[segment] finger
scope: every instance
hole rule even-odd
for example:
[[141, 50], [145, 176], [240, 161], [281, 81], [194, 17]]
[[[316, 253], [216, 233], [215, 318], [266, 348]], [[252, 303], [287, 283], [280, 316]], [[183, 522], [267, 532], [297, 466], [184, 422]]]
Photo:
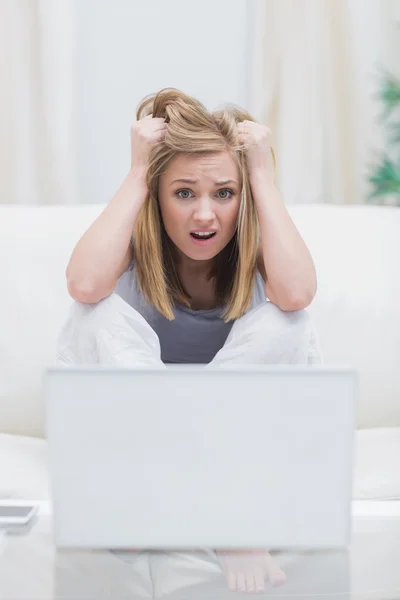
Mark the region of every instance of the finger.
[[237, 589], [239, 589], [241, 591], [245, 591], [246, 587], [246, 581], [244, 573], [240, 572], [238, 572], [237, 575]]
[[164, 142], [165, 136], [166, 135], [162, 133], [153, 138], [152, 143], [155, 144], [163, 144]]
[[167, 131], [167, 127], [161, 127], [163, 128], [158, 128], [153, 131], [153, 134], [158, 137], [159, 135], [164, 136]]
[[249, 145], [249, 139], [248, 134], [239, 134], [237, 138], [239, 145], [242, 145], [246, 147]]
[[250, 133], [246, 127], [244, 126], [242, 127], [238, 127], [237, 130], [237, 134], [238, 138], [242, 143], [249, 140], [251, 136], [250, 137]]
[[255, 590], [255, 579], [253, 571], [248, 571], [246, 574], [246, 588], [248, 592], [254, 592]]

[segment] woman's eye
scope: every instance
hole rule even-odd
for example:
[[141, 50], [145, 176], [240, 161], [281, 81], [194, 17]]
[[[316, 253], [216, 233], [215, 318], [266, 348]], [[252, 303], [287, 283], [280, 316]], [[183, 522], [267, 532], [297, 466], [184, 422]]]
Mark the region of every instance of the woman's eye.
[[[190, 196], [188, 194], [192, 193], [188, 190], [179, 190], [176, 192], [179, 197], [183, 199], [188, 199]], [[184, 194], [183, 196], [179, 194]]]
[[[228, 199], [232, 197], [234, 193], [232, 190], [228, 189], [222, 189], [217, 192], [219, 199]], [[175, 193], [182, 199], [188, 199], [192, 197], [192, 193], [191, 191], [186, 189], [181, 189], [183, 190], [179, 190]]]
[[219, 194], [223, 193], [224, 195], [222, 196], [218, 196], [222, 199], [227, 199], [233, 196], [233, 191], [229, 189], [222, 189], [224, 190], [219, 190]]

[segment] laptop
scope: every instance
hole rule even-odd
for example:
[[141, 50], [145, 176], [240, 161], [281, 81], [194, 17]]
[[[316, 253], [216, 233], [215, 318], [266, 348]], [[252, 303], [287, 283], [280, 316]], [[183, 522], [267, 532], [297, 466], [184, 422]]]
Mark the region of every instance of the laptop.
[[55, 543], [58, 547], [178, 549], [187, 548], [346, 548], [350, 541], [354, 438], [358, 384], [355, 370], [350, 367], [274, 365], [211, 369], [201, 365], [178, 365], [167, 368], [118, 368], [95, 366], [53, 366], [45, 372], [46, 420]]

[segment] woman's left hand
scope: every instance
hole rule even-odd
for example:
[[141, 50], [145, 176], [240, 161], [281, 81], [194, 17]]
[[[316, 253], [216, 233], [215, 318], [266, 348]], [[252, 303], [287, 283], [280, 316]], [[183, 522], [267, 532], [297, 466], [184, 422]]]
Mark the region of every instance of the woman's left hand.
[[268, 127], [252, 121], [245, 120], [237, 124], [238, 139], [239, 143], [244, 144], [247, 148], [246, 152], [248, 169], [250, 177], [256, 174], [261, 174], [269, 176], [273, 179], [274, 175], [274, 164], [271, 145], [271, 131]]

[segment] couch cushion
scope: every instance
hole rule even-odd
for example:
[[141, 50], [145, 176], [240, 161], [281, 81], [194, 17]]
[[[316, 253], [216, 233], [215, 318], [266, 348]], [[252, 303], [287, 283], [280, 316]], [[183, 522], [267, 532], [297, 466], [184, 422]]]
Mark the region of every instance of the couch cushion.
[[377, 428], [371, 429], [359, 430], [356, 435], [355, 460], [355, 473], [353, 493], [354, 500], [400, 500], [400, 428]]
[[[400, 471], [399, 467], [400, 445], [400, 428], [381, 428], [383, 429], [360, 430], [356, 432], [355, 451], [355, 473], [353, 491], [353, 497], [357, 500], [383, 500], [400, 499]], [[49, 500], [49, 481], [47, 469], [47, 441], [28, 437], [0, 434], [0, 497], [26, 498], [40, 500]]]
[[4, 434], [0, 434], [0, 497], [5, 498], [9, 497], [17, 499], [44, 500], [49, 500], [49, 481], [47, 467], [47, 454], [46, 441], [34, 438]]
[[65, 272], [72, 251], [79, 238], [101, 212], [104, 206], [94, 205], [83, 205], [79, 207], [59, 206], [0, 206], [0, 271], [1, 275], [0, 320], [0, 432], [21, 435], [44, 436], [44, 403], [42, 380], [44, 369], [53, 363], [58, 334], [66, 318], [68, 310], [73, 301], [68, 293]]
[[400, 300], [400, 271], [399, 267], [400, 245], [400, 207], [357, 205], [338, 206], [332, 205], [295, 205], [288, 208], [314, 259], [318, 278], [318, 293], [308, 310], [314, 318], [325, 363], [351, 365], [356, 369], [359, 377], [360, 401], [358, 407], [357, 421], [360, 428], [400, 426], [400, 329], [398, 325]]

